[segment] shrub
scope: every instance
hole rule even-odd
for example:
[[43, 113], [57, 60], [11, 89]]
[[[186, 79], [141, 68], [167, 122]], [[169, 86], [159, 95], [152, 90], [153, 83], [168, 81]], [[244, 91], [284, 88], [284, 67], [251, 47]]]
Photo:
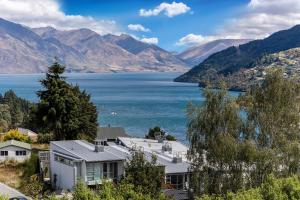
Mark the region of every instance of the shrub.
[[53, 141], [53, 134], [51, 133], [43, 133], [45, 134], [40, 133], [42, 134], [38, 134], [38, 138], [37, 142], [41, 144], [49, 144], [52, 139]]
[[4, 136], [4, 139], [2, 140], [6, 141], [11, 140], [15, 140], [23, 142], [30, 143], [32, 142], [30, 138], [28, 136], [24, 135], [21, 133], [16, 129], [11, 129], [11, 130], [7, 132]]

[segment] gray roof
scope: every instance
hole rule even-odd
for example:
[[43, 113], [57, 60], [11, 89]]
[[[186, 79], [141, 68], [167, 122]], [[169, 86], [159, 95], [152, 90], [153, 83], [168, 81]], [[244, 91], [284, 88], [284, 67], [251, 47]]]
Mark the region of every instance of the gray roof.
[[2, 183], [0, 183], [0, 195], [4, 196], [8, 196], [9, 198], [20, 197], [25, 197], [25, 195], [24, 195], [18, 191]]
[[51, 145], [55, 145], [61, 149], [53, 152], [55, 153], [59, 153], [72, 157], [76, 159], [80, 159], [84, 160], [88, 162], [107, 161], [114, 161], [125, 160], [126, 158], [122, 152], [118, 151], [116, 151], [113, 147], [107, 146], [106, 145], [103, 152], [96, 152], [94, 151], [95, 147], [94, 145], [85, 141], [81, 140], [71, 140], [69, 141], [55, 141], [51, 142]]
[[124, 128], [120, 127], [98, 127], [97, 134], [97, 139], [100, 140], [106, 139], [110, 140], [113, 139], [117, 139], [119, 137], [130, 137], [127, 133], [126, 135]]
[[27, 143], [19, 141], [13, 140], [7, 140], [9, 141], [1, 142], [0, 143], [0, 149], [6, 147], [11, 146], [15, 146], [26, 149], [31, 150], [31, 145]]

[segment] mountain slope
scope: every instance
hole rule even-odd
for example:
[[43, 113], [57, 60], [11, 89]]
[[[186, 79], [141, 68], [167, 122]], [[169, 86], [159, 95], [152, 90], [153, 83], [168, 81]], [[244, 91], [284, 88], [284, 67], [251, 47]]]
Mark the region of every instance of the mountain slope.
[[219, 52], [232, 46], [236, 46], [247, 43], [248, 42], [252, 40], [246, 39], [223, 39], [221, 40], [217, 40], [201, 45], [192, 47], [186, 50], [179, 54], [178, 53], [178, 57], [185, 61], [187, 63], [192, 66], [196, 66], [202, 62], [211, 55], [217, 52]]
[[259, 59], [266, 55], [276, 53], [287, 50], [293, 48], [300, 47], [300, 24], [290, 29], [281, 31], [280, 31], [271, 35], [267, 38], [262, 40], [257, 40], [241, 45], [237, 47], [231, 47], [227, 49], [212, 55], [200, 64], [192, 69], [188, 72], [175, 79], [175, 81], [182, 82], [200, 82], [202, 86], [210, 83], [217, 84], [222, 78], [234, 73], [238, 72], [244, 69], [248, 69], [253, 67]]
[[[32, 29], [0, 18], [0, 73], [34, 73], [45, 72], [56, 56], [66, 66], [68, 72], [99, 72], [132, 71], [186, 71], [187, 65], [170, 53], [154, 45], [149, 45], [136, 40], [129, 36], [124, 35], [120, 36], [113, 36], [118, 40], [118, 44], [109, 40], [105, 36], [101, 36], [95, 32], [88, 29], [82, 29], [66, 31], [57, 30], [51, 27], [39, 28]], [[152, 49], [149, 53], [148, 49]]]

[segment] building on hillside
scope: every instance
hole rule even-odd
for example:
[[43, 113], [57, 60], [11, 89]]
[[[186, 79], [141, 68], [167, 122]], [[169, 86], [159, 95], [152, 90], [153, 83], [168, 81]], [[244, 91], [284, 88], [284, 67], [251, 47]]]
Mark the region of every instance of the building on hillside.
[[73, 140], [69, 141], [54, 141], [50, 143], [50, 166], [51, 182], [54, 189], [62, 189], [73, 190], [73, 189], [79, 179], [91, 186], [101, 184], [103, 179], [115, 181], [119, 180], [123, 174], [124, 170], [124, 162], [126, 158], [126, 154], [110, 146], [105, 146], [106, 141], [100, 140], [95, 141], [95, 145], [82, 140]]
[[189, 170], [190, 164], [188, 163], [187, 156], [188, 147], [177, 141], [167, 141], [147, 139], [139, 138], [135, 138], [119, 137], [117, 143], [107, 143], [111, 146], [115, 146], [113, 147], [118, 148], [124, 147], [129, 150], [132, 149], [138, 149], [144, 152], [145, 156], [151, 159], [152, 155], [156, 155], [157, 159], [157, 164], [164, 167], [166, 176], [165, 181], [166, 179], [166, 184], [170, 186], [174, 189], [180, 190], [184, 190], [188, 188]]
[[97, 138], [95, 139], [99, 140], [116, 141], [118, 137], [132, 137], [125, 133], [125, 131], [124, 128], [120, 127], [113, 127], [107, 126], [109, 127], [98, 127], [97, 134]]
[[28, 129], [22, 128], [17, 128], [18, 131], [22, 134], [27, 136], [34, 142], [36, 142], [38, 138], [38, 134]]
[[14, 140], [8, 140], [10, 141], [0, 142], [0, 162], [2, 162], [8, 160], [13, 160], [19, 162], [23, 162], [31, 157], [31, 146], [30, 144]]

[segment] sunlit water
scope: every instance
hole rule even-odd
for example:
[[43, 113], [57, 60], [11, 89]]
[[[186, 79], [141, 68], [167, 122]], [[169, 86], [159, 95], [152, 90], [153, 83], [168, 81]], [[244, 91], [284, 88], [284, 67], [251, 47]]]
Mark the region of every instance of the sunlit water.
[[[106, 126], [109, 124], [112, 126], [123, 126], [130, 135], [143, 137], [150, 127], [160, 126], [169, 133], [174, 134], [180, 141], [185, 141], [186, 137], [186, 116], [185, 112], [187, 104], [190, 102], [199, 103], [203, 102], [202, 92], [196, 84], [178, 83], [171, 81], [180, 74], [177, 73], [116, 73], [112, 74], [66, 74], [67, 81], [73, 84], [77, 84], [91, 94], [92, 100], [97, 106], [99, 112], [99, 116], [98, 120], [101, 126]], [[10, 89], [14, 90], [18, 95], [29, 100], [37, 102], [38, 99], [35, 93], [42, 88], [38, 81], [45, 75], [41, 74], [35, 74], [33, 75], [0, 75], [0, 93]]]

